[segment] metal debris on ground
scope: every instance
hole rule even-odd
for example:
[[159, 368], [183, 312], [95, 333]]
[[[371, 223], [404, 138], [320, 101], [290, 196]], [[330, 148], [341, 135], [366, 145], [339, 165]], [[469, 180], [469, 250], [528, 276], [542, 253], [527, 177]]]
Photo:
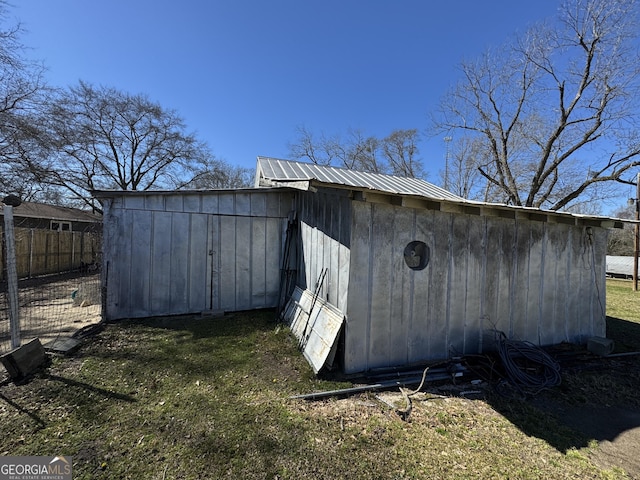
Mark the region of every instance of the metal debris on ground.
[[426, 367], [424, 370], [421, 381], [417, 389], [410, 391], [402, 387], [399, 389], [406, 403], [405, 408], [401, 409], [396, 409], [396, 413], [405, 421], [407, 421], [411, 412], [413, 407], [411, 399], [412, 396], [420, 392], [425, 382], [425, 381], [429, 367]]
[[332, 397], [342, 397], [366, 392], [386, 390], [411, 386], [426, 382], [446, 381], [450, 381], [463, 376], [466, 372], [466, 368], [456, 362], [448, 365], [442, 368], [429, 367], [425, 370], [422, 369], [418, 372], [414, 370], [405, 372], [392, 371], [386, 372], [381, 371], [378, 375], [365, 377], [370, 381], [376, 382], [343, 389], [331, 390], [291, 396], [292, 399], [314, 400]]

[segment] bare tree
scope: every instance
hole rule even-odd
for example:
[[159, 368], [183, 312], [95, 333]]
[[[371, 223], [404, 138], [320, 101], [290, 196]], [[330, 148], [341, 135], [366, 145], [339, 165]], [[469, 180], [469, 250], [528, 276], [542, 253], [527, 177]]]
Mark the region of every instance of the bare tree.
[[499, 202], [504, 200], [497, 195], [496, 189], [480, 174], [479, 168], [489, 169], [490, 167], [487, 157], [487, 152], [482, 142], [473, 137], [463, 137], [453, 142], [451, 137], [446, 137], [451, 144], [448, 148], [447, 168], [441, 175], [442, 184], [451, 192], [461, 197], [474, 200]]
[[192, 165], [193, 171], [193, 178], [178, 187], [180, 188], [203, 189], [246, 188], [253, 186], [253, 181], [254, 173], [252, 169], [232, 165], [223, 160], [212, 157], [200, 159]]
[[[608, 239], [607, 252], [608, 255], [630, 256], [634, 256], [634, 225], [625, 222], [623, 229], [611, 229]], [[617, 209], [613, 214], [616, 218], [631, 219], [635, 218], [635, 206], [630, 206]]]
[[336, 154], [336, 158], [340, 160], [341, 166], [358, 171], [374, 173], [387, 173], [387, 168], [380, 154], [381, 144], [380, 140], [373, 136], [369, 136], [357, 129], [349, 129], [347, 132], [347, 138], [343, 142], [339, 136], [332, 137], [332, 149]]
[[[21, 43], [20, 38], [23, 31], [20, 24], [0, 28], [0, 191], [17, 194], [23, 199], [33, 199], [38, 193], [39, 189], [34, 186], [33, 178], [29, 171], [23, 168], [22, 161], [28, 150], [28, 146], [34, 132], [30, 125], [30, 119], [37, 115], [44, 103], [47, 91], [43, 76], [44, 68], [41, 64], [27, 60], [24, 55], [26, 47]], [[7, 24], [8, 2], [0, 0], [0, 23]]]
[[486, 181], [502, 192], [509, 204], [564, 210], [597, 186], [612, 181], [625, 182], [624, 175], [640, 164], [640, 138], [638, 126], [639, 58], [637, 44], [637, 5], [634, 0], [570, 0], [562, 5], [559, 22], [553, 25], [538, 25], [502, 50], [487, 52], [479, 61], [462, 63], [462, 81], [443, 98], [438, 118], [433, 121], [439, 132], [463, 131], [481, 143], [489, 155], [487, 164], [477, 167]]
[[398, 176], [420, 178], [424, 176], [424, 172], [422, 163], [418, 157], [418, 144], [420, 137], [417, 129], [406, 129], [404, 130], [395, 130], [382, 140], [382, 153], [393, 174]]
[[396, 130], [383, 139], [364, 134], [361, 130], [353, 129], [348, 130], [345, 139], [339, 135], [327, 136], [323, 134], [317, 138], [305, 127], [297, 127], [298, 139], [289, 145], [289, 153], [293, 158], [309, 160], [313, 163], [321, 165], [332, 165], [365, 172], [390, 174], [409, 177], [424, 177], [424, 171], [422, 162], [418, 156], [418, 144], [420, 137], [419, 133], [416, 129]]
[[293, 143], [289, 143], [289, 153], [293, 158], [300, 159], [306, 159], [317, 165], [331, 165], [334, 161], [335, 157], [334, 140], [326, 138], [323, 134], [318, 140], [311, 131], [304, 126], [299, 126], [296, 128], [297, 136], [297, 140]]
[[94, 86], [80, 81], [79, 85], [60, 93], [47, 112], [41, 145], [46, 151], [36, 159], [31, 158], [30, 169], [37, 175], [40, 182], [65, 189], [74, 199], [82, 199], [85, 203], [99, 210], [89, 192], [101, 189], [146, 190], [153, 188], [174, 188], [186, 184], [196, 175], [203, 173], [197, 169], [213, 159], [207, 147], [196, 139], [194, 135], [186, 132], [184, 121], [174, 110], [166, 110], [143, 95], [133, 95], [111, 88]]

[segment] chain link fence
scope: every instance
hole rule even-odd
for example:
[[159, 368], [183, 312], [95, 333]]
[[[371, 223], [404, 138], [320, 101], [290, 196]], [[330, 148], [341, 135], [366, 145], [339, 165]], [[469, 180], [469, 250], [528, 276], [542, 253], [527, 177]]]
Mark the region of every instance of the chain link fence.
[[[36, 228], [15, 227], [15, 262], [18, 279], [18, 314], [21, 344], [38, 337], [44, 345], [61, 337], [70, 337], [80, 330], [101, 321], [101, 231], [93, 224], [82, 231], [59, 231]], [[0, 231], [3, 244], [0, 274], [0, 355], [11, 350], [10, 306], [8, 290], [7, 263], [4, 231], [0, 225]]]

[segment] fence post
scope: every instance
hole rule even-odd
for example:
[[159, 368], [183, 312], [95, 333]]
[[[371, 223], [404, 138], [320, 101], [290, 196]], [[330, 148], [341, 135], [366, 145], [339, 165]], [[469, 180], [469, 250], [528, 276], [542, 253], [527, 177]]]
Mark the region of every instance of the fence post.
[[15, 237], [13, 215], [13, 205], [17, 203], [18, 206], [21, 202], [15, 197], [10, 196], [3, 199], [4, 207], [4, 227], [6, 251], [7, 275], [9, 302], [9, 312], [11, 339], [11, 345], [12, 349], [18, 348], [21, 342], [20, 335], [20, 326], [19, 319], [18, 296]]
[[76, 259], [75, 252], [75, 239], [76, 241], [75, 234], [75, 233], [72, 229], [71, 234], [71, 252], [69, 270], [72, 271], [75, 269], [75, 257]]
[[32, 228], [28, 231], [30, 232], [29, 239], [29, 261], [28, 274], [28, 278], [32, 278], [33, 266], [33, 259], [34, 237], [34, 229]]

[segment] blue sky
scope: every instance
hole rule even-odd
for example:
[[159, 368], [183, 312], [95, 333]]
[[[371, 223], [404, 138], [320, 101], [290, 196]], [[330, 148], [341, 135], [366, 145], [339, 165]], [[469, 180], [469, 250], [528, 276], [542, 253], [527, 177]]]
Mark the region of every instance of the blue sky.
[[[254, 168], [257, 155], [287, 158], [288, 144], [296, 139], [296, 127], [301, 125], [318, 134], [346, 133], [349, 128], [362, 130], [365, 134], [385, 136], [397, 128], [427, 129], [429, 115], [447, 89], [457, 81], [460, 60], [475, 58], [490, 47], [499, 45], [536, 22], [556, 15], [558, 0], [519, 1], [515, 0], [458, 0], [440, 1], [418, 0], [170, 0], [114, 0], [100, 2], [91, 0], [20, 0], [10, 12], [10, 17], [21, 22], [27, 31], [22, 38], [31, 58], [42, 60], [48, 69], [47, 81], [54, 86], [73, 86], [80, 80], [136, 94], [143, 93], [166, 108], [174, 109], [185, 119], [189, 130], [208, 143], [216, 156], [236, 165]], [[419, 147], [429, 180], [438, 183], [446, 146], [441, 138], [426, 138]]]

